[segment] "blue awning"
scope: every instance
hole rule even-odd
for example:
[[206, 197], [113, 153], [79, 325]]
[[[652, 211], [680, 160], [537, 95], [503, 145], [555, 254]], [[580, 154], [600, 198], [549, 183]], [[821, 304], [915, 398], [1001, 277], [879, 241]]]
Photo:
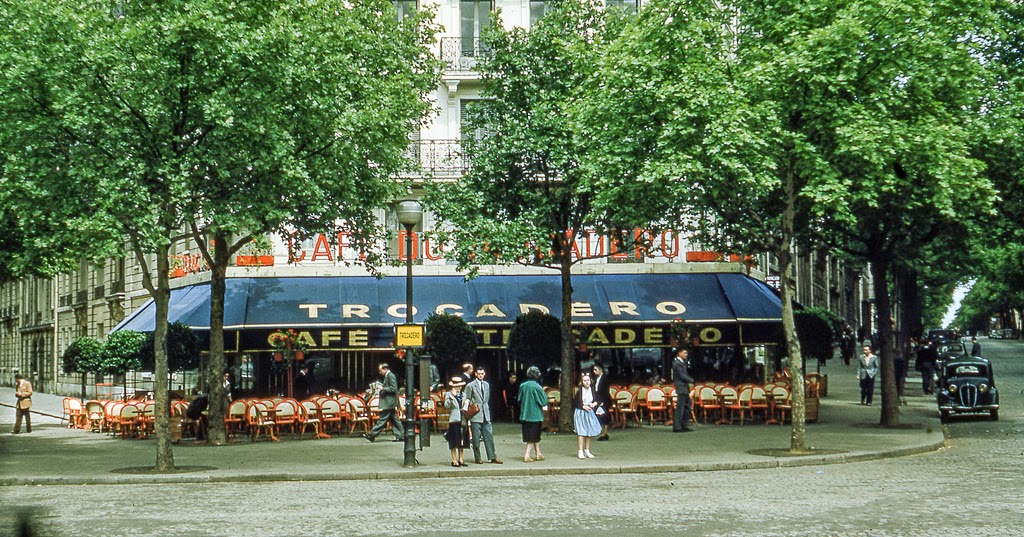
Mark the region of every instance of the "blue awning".
[[[666, 323], [678, 318], [697, 323], [777, 324], [781, 318], [781, 302], [775, 293], [764, 283], [737, 273], [679, 274], [590, 274], [573, 276], [573, 321], [597, 325]], [[405, 277], [380, 278], [368, 277], [229, 278], [227, 282], [224, 325], [227, 330], [280, 328], [369, 327], [389, 327], [405, 321]], [[461, 276], [415, 276], [414, 281], [414, 322], [421, 323], [433, 312], [459, 314], [471, 325], [509, 325], [523, 312], [538, 308], [559, 317], [561, 313], [560, 278], [556, 275], [482, 276], [466, 282]], [[209, 283], [176, 289], [171, 292], [169, 321], [181, 321], [198, 330], [209, 330]], [[151, 300], [114, 328], [151, 332], [154, 327], [154, 306]]]

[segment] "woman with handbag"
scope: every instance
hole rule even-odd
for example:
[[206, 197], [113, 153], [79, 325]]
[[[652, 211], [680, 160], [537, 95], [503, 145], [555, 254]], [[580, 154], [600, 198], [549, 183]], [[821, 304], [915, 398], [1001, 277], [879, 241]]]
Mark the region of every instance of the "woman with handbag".
[[449, 427], [446, 436], [451, 454], [451, 467], [468, 467], [463, 458], [464, 449], [468, 444], [468, 435], [465, 430], [468, 425], [468, 419], [463, 419], [462, 411], [468, 407], [468, 401], [462, 392], [463, 388], [466, 384], [464, 380], [460, 375], [452, 378], [448, 384], [450, 388], [445, 397], [445, 407], [450, 409]]
[[591, 378], [588, 373], [583, 373], [581, 378], [580, 385], [573, 399], [574, 419], [575, 427], [578, 437], [578, 459], [595, 458], [590, 449], [590, 441], [592, 436], [598, 436], [601, 432], [601, 425], [597, 416], [598, 411], [604, 411], [601, 403], [595, 400]]

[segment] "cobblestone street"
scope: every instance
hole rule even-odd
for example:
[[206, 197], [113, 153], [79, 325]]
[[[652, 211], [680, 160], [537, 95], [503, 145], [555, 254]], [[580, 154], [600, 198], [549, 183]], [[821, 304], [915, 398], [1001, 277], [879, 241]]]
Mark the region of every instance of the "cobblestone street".
[[[979, 535], [1024, 535], [1024, 503], [1021, 498], [1024, 452], [1021, 392], [1024, 387], [1024, 363], [1019, 342], [987, 342], [1002, 395], [1001, 421], [991, 422], [984, 418], [956, 418], [948, 426], [949, 446], [935, 453], [854, 463], [774, 469], [654, 474], [564, 475], [306, 482], [2, 487], [2, 527], [12, 527], [17, 506], [27, 510], [41, 535], [67, 536], [106, 535], [307, 535], [428, 535], [446, 533], [521, 535], [533, 534], [644, 535], [682, 534], [727, 536], [754, 535], [818, 536], [823, 535]], [[913, 400], [923, 400], [917, 380], [908, 380], [907, 393]], [[850, 373], [840, 364], [829, 365], [833, 376]]]

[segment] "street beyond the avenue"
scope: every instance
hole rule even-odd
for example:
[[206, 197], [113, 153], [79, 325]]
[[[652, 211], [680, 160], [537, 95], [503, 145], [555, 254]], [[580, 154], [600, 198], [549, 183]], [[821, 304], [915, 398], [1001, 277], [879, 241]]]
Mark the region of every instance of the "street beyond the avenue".
[[[13, 534], [17, 519], [27, 519], [37, 535], [389, 535], [479, 534], [636, 535], [1023, 535], [1024, 424], [1021, 399], [1024, 388], [1024, 342], [982, 339], [986, 357], [992, 359], [1003, 401], [998, 423], [984, 417], [954, 418], [946, 427], [947, 447], [904, 456], [879, 448], [871, 458], [871, 442], [925, 446], [929, 427], [941, 428], [932, 398], [922, 395], [918, 378], [908, 379], [902, 420], [908, 427], [889, 436], [875, 427], [880, 408], [856, 405], [855, 368], [833, 359], [823, 371], [830, 377], [829, 397], [823, 400], [821, 423], [808, 425], [808, 444], [820, 449], [836, 449], [847, 453], [797, 466], [757, 468], [750, 447], [786, 447], [787, 427], [756, 425], [700, 425], [695, 432], [676, 436], [659, 426], [615, 432], [611, 442], [595, 444], [596, 465], [574, 459], [572, 435], [545, 435], [542, 445], [549, 460], [525, 465], [513, 425], [501, 426], [499, 452], [506, 464], [475, 466], [460, 472], [432, 471], [441, 478], [386, 478], [383, 472], [361, 480], [357, 476], [289, 475], [292, 468], [319, 468], [304, 461], [289, 461], [288, 446], [300, 457], [310, 457], [310, 447], [387, 459], [388, 471], [400, 472], [400, 444], [370, 444], [357, 438], [248, 444], [248, 440], [222, 448], [178, 446], [175, 460], [196, 464], [224, 452], [252, 460], [229, 472], [219, 469], [191, 473], [203, 478], [164, 483], [124, 475], [123, 470], [137, 463], [136, 449], [152, 448], [152, 441], [112, 440], [97, 434], [62, 429], [53, 421], [40, 421], [37, 437], [9, 435], [13, 412], [0, 408], [0, 481], [0, 535]], [[433, 446], [418, 454], [425, 468], [441, 468], [447, 453], [437, 435]], [[98, 442], [105, 446], [108, 461], [80, 464], [69, 445], [92, 451]], [[655, 469], [667, 467], [665, 452], [674, 453], [679, 472], [640, 473], [648, 463]], [[54, 454], [48, 470], [19, 471], [19, 460], [34, 466], [47, 452]], [[23, 451], [25, 441], [36, 442], [33, 454]], [[684, 466], [689, 461], [703, 461], [703, 466]]]

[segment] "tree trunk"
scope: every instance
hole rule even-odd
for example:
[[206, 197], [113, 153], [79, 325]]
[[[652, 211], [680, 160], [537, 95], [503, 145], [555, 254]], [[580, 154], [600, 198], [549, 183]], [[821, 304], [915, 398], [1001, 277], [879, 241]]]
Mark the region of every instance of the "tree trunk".
[[896, 388], [894, 360], [894, 348], [891, 313], [888, 285], [888, 265], [882, 261], [871, 261], [870, 265], [873, 279], [874, 295], [877, 309], [879, 342], [880, 351], [882, 411], [880, 422], [882, 426], [891, 427], [899, 424], [899, 400]]
[[798, 453], [806, 451], [806, 423], [803, 360], [798, 337], [796, 331], [792, 305], [795, 292], [791, 278], [793, 260], [792, 247], [794, 233], [796, 196], [794, 172], [791, 168], [787, 173], [785, 182], [786, 202], [782, 223], [782, 235], [780, 251], [778, 253], [780, 274], [783, 330], [785, 337], [791, 375], [791, 452]]
[[224, 419], [227, 410], [226, 399], [222, 379], [225, 364], [224, 343], [224, 305], [226, 289], [226, 270], [230, 256], [228, 238], [225, 233], [215, 233], [213, 238], [214, 246], [212, 253], [213, 262], [211, 266], [211, 297], [209, 358], [207, 379], [209, 383], [209, 402], [208, 437], [211, 445], [224, 445], [227, 441]]
[[[572, 332], [572, 304], [571, 263], [566, 254], [562, 260], [560, 267], [562, 308], [561, 317], [561, 371], [559, 381], [559, 386], [561, 397], [559, 419], [559, 431], [567, 433], [574, 431], [571, 403], [574, 389], [573, 382], [576, 366], [576, 356]], [[562, 248], [562, 252], [569, 252], [567, 248]]]
[[[156, 318], [154, 334], [155, 352], [154, 379], [163, 379], [168, 377], [168, 319], [170, 291], [169, 286], [169, 245], [162, 245], [156, 249], [156, 268], [157, 284], [151, 291], [156, 309]], [[164, 473], [171, 472], [175, 469], [170, 434], [170, 409], [168, 388], [164, 382], [154, 382], [155, 410], [156, 464], [155, 471]]]
[[83, 371], [81, 378], [81, 398], [84, 402], [87, 398], [86, 384], [87, 377], [87, 373]]

